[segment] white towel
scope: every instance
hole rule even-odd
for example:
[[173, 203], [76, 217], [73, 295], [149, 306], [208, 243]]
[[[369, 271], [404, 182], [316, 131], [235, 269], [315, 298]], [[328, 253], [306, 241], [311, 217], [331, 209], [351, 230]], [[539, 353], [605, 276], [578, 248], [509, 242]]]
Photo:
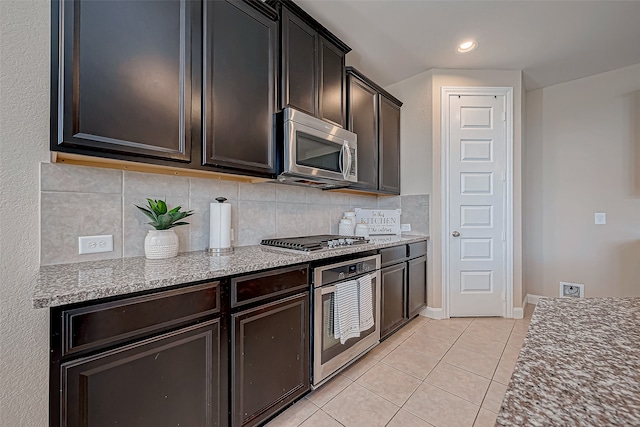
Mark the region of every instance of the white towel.
[[358, 279], [359, 297], [359, 331], [363, 332], [374, 326], [375, 322], [373, 312], [372, 275], [366, 275]]
[[340, 339], [341, 344], [344, 344], [348, 339], [360, 336], [360, 325], [358, 291], [358, 281], [352, 280], [336, 284], [336, 289], [334, 295], [334, 335], [336, 339]]

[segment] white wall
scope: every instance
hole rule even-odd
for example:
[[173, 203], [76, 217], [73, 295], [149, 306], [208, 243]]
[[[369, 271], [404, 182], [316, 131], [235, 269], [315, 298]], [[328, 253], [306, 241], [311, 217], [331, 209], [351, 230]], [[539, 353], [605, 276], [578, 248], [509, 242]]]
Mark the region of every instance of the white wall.
[[431, 165], [432, 161], [431, 147], [432, 129], [432, 78], [430, 70], [385, 88], [404, 103], [401, 109], [401, 195], [430, 194], [432, 185]]
[[48, 342], [49, 332], [48, 311], [34, 310], [31, 305], [32, 285], [31, 280], [39, 265], [39, 162], [48, 159], [49, 121], [49, 72], [50, 4], [46, 1], [0, 1], [0, 272], [0, 407], [0, 426], [5, 427], [31, 427], [48, 425]]
[[542, 256], [543, 228], [542, 217], [543, 197], [542, 178], [544, 170], [542, 156], [542, 137], [543, 125], [542, 120], [543, 90], [527, 92], [525, 120], [525, 142], [523, 146], [523, 260], [524, 267], [523, 272], [523, 294], [542, 295], [541, 285], [543, 280], [544, 262]]
[[[527, 98], [527, 122], [525, 201], [525, 233], [526, 239], [525, 278], [529, 294], [558, 296], [559, 280], [585, 283], [585, 296], [640, 296], [640, 64], [531, 92]], [[594, 212], [607, 212], [607, 225], [594, 225]]]

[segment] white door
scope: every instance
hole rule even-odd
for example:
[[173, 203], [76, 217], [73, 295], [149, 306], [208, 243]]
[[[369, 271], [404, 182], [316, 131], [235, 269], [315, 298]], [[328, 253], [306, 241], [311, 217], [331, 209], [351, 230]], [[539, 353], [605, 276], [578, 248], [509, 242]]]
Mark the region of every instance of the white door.
[[448, 243], [449, 312], [449, 316], [505, 316], [506, 262], [506, 157], [506, 95], [453, 95], [449, 94], [449, 162], [448, 166], [449, 178], [448, 233]]

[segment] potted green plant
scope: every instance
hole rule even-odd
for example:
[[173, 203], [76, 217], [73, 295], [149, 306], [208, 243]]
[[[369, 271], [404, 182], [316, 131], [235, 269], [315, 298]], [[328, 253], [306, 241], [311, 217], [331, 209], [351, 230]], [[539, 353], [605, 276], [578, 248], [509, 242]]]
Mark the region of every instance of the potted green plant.
[[181, 220], [187, 217], [193, 215], [193, 211], [181, 211], [181, 205], [169, 210], [165, 201], [161, 200], [153, 200], [148, 198], [148, 207], [143, 207], [135, 205], [141, 211], [152, 221], [148, 223], [156, 230], [150, 230], [145, 238], [145, 256], [149, 259], [160, 259], [171, 258], [177, 256], [179, 244], [179, 239], [173, 228], [177, 226], [189, 224]]

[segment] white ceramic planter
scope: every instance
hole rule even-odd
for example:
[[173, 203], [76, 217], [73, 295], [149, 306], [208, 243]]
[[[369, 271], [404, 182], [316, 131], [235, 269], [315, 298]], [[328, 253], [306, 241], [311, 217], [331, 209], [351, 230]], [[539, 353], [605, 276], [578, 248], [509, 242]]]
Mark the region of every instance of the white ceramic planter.
[[178, 237], [174, 230], [171, 229], [167, 230], [149, 230], [147, 235], [145, 238], [145, 255], [147, 259], [163, 259], [175, 257], [178, 253], [179, 241]]

